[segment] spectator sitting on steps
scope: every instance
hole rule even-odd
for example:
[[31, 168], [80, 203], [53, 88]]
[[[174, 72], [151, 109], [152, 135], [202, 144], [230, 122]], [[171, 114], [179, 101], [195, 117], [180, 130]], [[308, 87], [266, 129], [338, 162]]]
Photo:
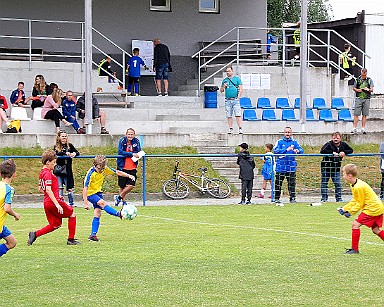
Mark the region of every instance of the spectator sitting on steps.
[[45, 81], [45, 79], [43, 75], [36, 75], [35, 79], [35, 83], [33, 88], [32, 91], [32, 96], [27, 99], [33, 100], [31, 106], [32, 110], [38, 107], [42, 107], [47, 96], [52, 94], [53, 90], [52, 89]]
[[[92, 94], [92, 108], [93, 110], [92, 119], [95, 119], [100, 122], [101, 126], [101, 134], [109, 134], [105, 127], [106, 125], [106, 115], [105, 111], [100, 109], [98, 103], [97, 99]], [[84, 121], [85, 115], [85, 93], [83, 93], [83, 95], [78, 98], [76, 108], [80, 119], [82, 119], [83, 123], [83, 130], [85, 130], [85, 125]]]
[[77, 134], [85, 134], [85, 132], [79, 125], [76, 119], [76, 100], [73, 99], [73, 92], [71, 91], [67, 91], [65, 97], [62, 102], [62, 111], [64, 116], [67, 121], [73, 124], [73, 128], [76, 130]]

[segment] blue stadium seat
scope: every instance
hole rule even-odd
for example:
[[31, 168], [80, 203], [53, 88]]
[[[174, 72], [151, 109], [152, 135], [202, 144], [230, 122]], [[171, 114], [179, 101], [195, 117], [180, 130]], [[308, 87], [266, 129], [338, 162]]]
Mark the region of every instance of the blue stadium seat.
[[309, 121], [316, 121], [315, 117], [314, 116], [313, 109], [306, 109], [306, 120]]
[[[296, 98], [295, 100], [294, 107], [296, 109], [300, 109], [300, 98]], [[306, 102], [306, 107], [308, 110], [308, 105]]]
[[314, 98], [313, 101], [313, 109], [317, 109], [320, 110], [324, 109], [328, 109], [326, 105], [325, 99], [323, 98]]
[[324, 110], [320, 110], [319, 119], [320, 120], [322, 120], [326, 122], [332, 122], [337, 121], [337, 120], [333, 118], [332, 111], [329, 109], [322, 109]]
[[353, 118], [349, 109], [341, 109], [338, 114], [338, 120], [340, 120], [348, 122], [353, 122]]
[[283, 109], [282, 112], [282, 120], [289, 121], [297, 121], [298, 119], [296, 118], [295, 113], [293, 109]]
[[291, 107], [289, 103], [288, 98], [277, 98], [276, 101], [276, 109], [290, 109]]
[[268, 109], [272, 109], [271, 102], [270, 104], [270, 99], [265, 97], [259, 97], [257, 103], [257, 108]]
[[262, 113], [262, 120], [271, 121], [277, 121], [280, 119], [276, 118], [275, 111], [272, 109], [264, 109]]
[[244, 109], [243, 114], [243, 120], [246, 121], [258, 121], [262, 119], [258, 118], [257, 119], [257, 115], [255, 110], [253, 109]]
[[347, 109], [342, 98], [333, 98], [331, 104], [331, 108], [334, 109], [340, 110], [345, 109]]
[[240, 107], [243, 109], [255, 109], [256, 107], [252, 105], [251, 99], [247, 97], [241, 97], [240, 100]]

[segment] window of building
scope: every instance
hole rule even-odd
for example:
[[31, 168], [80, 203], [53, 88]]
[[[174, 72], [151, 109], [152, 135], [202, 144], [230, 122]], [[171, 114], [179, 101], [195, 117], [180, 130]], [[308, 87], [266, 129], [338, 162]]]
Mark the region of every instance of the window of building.
[[219, 13], [219, 0], [199, 0], [199, 12], [210, 13]]
[[150, 0], [150, 10], [163, 11], [171, 11], [170, 0]]

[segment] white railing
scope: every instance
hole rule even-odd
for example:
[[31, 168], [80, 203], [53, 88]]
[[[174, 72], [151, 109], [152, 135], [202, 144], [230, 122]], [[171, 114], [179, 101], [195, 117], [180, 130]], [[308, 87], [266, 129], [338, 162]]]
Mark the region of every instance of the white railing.
[[[74, 21], [48, 20], [25, 19], [15, 18], [0, 18], [0, 47], [4, 48], [4, 52], [0, 52], [0, 55], [9, 57], [28, 58], [29, 70], [32, 70], [32, 64], [35, 59], [42, 60], [44, 57], [49, 58], [66, 58], [77, 59], [81, 64], [81, 72], [84, 68], [85, 58], [85, 45], [84, 22]], [[125, 87], [126, 81], [125, 75], [126, 61], [131, 55], [95, 28], [93, 28], [93, 34], [102, 38], [102, 41], [108, 43], [108, 47], [104, 46], [103, 47], [93, 44], [93, 48], [100, 54], [110, 57], [115, 64], [121, 68], [122, 72], [122, 80], [116, 79]], [[55, 41], [61, 41], [73, 43], [71, 50], [49, 51], [38, 46], [40, 41], [50, 42]], [[46, 31], [58, 29], [62, 26], [68, 26], [71, 28], [64, 32], [66, 37], [52, 36], [45, 36], [33, 35], [34, 32], [42, 32], [41, 25], [49, 24], [53, 27], [43, 27]], [[15, 35], [2, 33], [6, 27], [1, 26], [1, 23], [17, 23], [16, 29], [23, 30], [25, 34], [21, 34]], [[17, 41], [17, 47], [10, 48], [3, 47], [1, 41], [9, 41], [8, 40]], [[105, 49], [111, 50], [111, 47], [116, 50], [115, 55], [120, 54], [123, 56], [121, 61], [113, 57], [111, 52], [104, 52]], [[99, 67], [99, 64], [92, 59], [93, 66]], [[100, 68], [111, 77], [115, 77], [102, 68]], [[20, 51], [18, 52], [12, 52], [12, 49]], [[8, 53], [5, 49], [9, 49]], [[23, 24], [27, 25], [24, 28]], [[42, 52], [36, 52], [37, 50]]]

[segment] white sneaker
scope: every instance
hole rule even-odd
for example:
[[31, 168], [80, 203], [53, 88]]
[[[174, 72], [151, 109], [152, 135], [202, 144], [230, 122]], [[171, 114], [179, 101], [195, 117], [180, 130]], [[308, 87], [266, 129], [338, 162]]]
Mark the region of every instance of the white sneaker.
[[363, 128], [361, 130], [362, 134], [367, 134], [366, 130]]
[[165, 91], [164, 96], [169, 96], [167, 91], [166, 93]]
[[3, 132], [0, 128], [0, 134], [3, 134]]
[[228, 134], [232, 134], [233, 132], [233, 128], [229, 128]]
[[158, 97], [162, 97], [162, 93], [160, 91], [157, 95]]
[[357, 133], [357, 129], [355, 128], [353, 128], [351, 132], [351, 134], [356, 134]]
[[242, 128], [239, 128], [239, 134], [243, 134]]

